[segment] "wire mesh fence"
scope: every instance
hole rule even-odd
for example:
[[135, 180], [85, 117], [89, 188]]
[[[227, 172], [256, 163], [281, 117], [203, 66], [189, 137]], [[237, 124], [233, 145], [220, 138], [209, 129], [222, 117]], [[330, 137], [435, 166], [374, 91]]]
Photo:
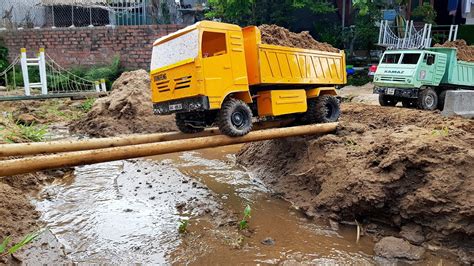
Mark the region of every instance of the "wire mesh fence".
[[202, 18], [204, 10], [207, 8], [205, 0], [189, 0], [185, 4], [183, 0], [17, 0], [13, 1], [0, 1], [0, 29], [7, 30], [29, 28], [56, 27], [82, 27], [105, 26], [136, 25], [163, 24], [190, 24]]

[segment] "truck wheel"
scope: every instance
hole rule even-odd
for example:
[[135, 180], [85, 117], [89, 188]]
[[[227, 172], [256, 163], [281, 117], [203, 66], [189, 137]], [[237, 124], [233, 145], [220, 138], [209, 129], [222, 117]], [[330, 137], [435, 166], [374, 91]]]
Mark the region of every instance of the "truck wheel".
[[310, 124], [317, 123], [323, 123], [336, 122], [340, 115], [340, 111], [339, 102], [336, 97], [329, 95], [323, 95], [316, 98], [311, 98], [307, 100], [307, 106], [308, 104], [307, 110], [301, 120], [305, 122]]
[[447, 90], [443, 90], [439, 95], [438, 100], [438, 104], [437, 108], [442, 111], [444, 109], [444, 105], [446, 96]]
[[241, 100], [235, 99], [230, 98], [223, 103], [220, 111], [217, 116], [217, 123], [220, 130], [223, 134], [234, 137], [246, 135], [252, 128], [252, 112], [250, 108], [246, 103]]
[[382, 106], [395, 106], [398, 102], [394, 96], [392, 96], [384, 94], [380, 93], [382, 94], [379, 94], [379, 104]]
[[175, 120], [176, 118], [176, 125], [181, 132], [186, 133], [197, 133], [203, 131], [205, 127], [205, 114], [202, 112], [197, 112], [193, 113], [176, 113]]
[[416, 100], [412, 99], [403, 99], [402, 102], [402, 106], [406, 108], [415, 108], [417, 105]]
[[436, 92], [431, 88], [428, 88], [421, 90], [418, 96], [418, 106], [420, 109], [427, 110], [434, 110], [437, 108], [438, 104], [438, 96]]

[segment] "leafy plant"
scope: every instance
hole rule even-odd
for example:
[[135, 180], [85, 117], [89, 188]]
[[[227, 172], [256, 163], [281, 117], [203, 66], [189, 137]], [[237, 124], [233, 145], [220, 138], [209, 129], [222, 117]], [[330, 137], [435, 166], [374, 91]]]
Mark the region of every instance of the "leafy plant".
[[10, 243], [11, 239], [10, 235], [4, 239], [0, 245], [0, 257], [2, 257], [13, 254], [23, 247], [28, 244], [39, 236], [43, 231], [37, 231], [26, 235], [21, 241], [13, 245], [12, 247], [8, 248], [8, 244]]
[[89, 112], [91, 109], [96, 99], [94, 98], [89, 98], [83, 102], [79, 107], [81, 109], [86, 112]]
[[423, 5], [421, 5], [415, 8], [412, 13], [412, 18], [415, 20], [420, 20], [426, 23], [435, 24], [435, 20], [437, 16], [437, 13], [435, 9], [428, 3], [423, 3]]
[[244, 215], [242, 219], [239, 223], [239, 228], [240, 230], [244, 230], [244, 229], [248, 228], [248, 219], [252, 218], [251, 217], [251, 207], [248, 205], [247, 205], [243, 213]]
[[33, 123], [29, 125], [24, 125], [18, 122], [13, 123], [9, 123], [9, 124], [6, 128], [7, 132], [4, 136], [4, 140], [11, 143], [24, 142], [39, 142], [44, 140], [47, 133], [47, 126], [36, 125]]
[[438, 136], [447, 137], [449, 134], [449, 128], [447, 126], [443, 126], [443, 128], [439, 129], [433, 129], [431, 133], [434, 136]]
[[187, 228], [189, 224], [189, 220], [180, 220], [179, 222], [178, 231], [180, 234], [184, 234], [188, 232]]

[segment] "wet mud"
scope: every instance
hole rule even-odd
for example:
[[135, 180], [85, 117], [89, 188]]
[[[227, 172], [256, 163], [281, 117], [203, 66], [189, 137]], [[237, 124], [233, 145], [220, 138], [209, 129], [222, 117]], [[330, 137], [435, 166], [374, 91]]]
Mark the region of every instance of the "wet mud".
[[[32, 248], [17, 255], [25, 263], [50, 259], [49, 263], [145, 263], [202, 264], [281, 263], [285, 264], [300, 263], [346, 263], [373, 264], [378, 262], [373, 253], [374, 242], [364, 235], [357, 243], [356, 226], [330, 223], [324, 219], [312, 219], [293, 207], [278, 194], [266, 187], [262, 181], [237, 164], [235, 154], [241, 146], [227, 147], [174, 154], [143, 159], [112, 162], [89, 166], [77, 167], [73, 173], [46, 186], [35, 197], [34, 203], [41, 216], [41, 220], [48, 229], [47, 238], [36, 241]], [[243, 210], [247, 204], [252, 208], [248, 229], [239, 230], [237, 224], [242, 218]], [[181, 220], [189, 220], [186, 234], [177, 232]], [[440, 261], [435, 257], [433, 262]]]

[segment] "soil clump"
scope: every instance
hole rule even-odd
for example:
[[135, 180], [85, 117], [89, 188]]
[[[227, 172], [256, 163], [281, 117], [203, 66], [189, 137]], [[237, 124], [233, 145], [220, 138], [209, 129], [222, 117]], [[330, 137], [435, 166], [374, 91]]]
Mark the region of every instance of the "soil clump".
[[330, 44], [316, 41], [310, 34], [308, 31], [304, 31], [297, 33], [292, 32], [285, 28], [275, 25], [262, 24], [258, 27], [261, 32], [261, 37], [262, 43], [298, 48], [309, 49], [338, 53], [339, 49], [333, 47]]
[[151, 99], [150, 82], [149, 74], [144, 70], [135, 70], [137, 71], [125, 72], [113, 83], [111, 92], [109, 96], [97, 100], [86, 116], [70, 124], [70, 132], [78, 134], [83, 134], [95, 137], [104, 137], [135, 133], [151, 133], [172, 131], [176, 130], [174, 116], [157, 116], [153, 114], [153, 108]]
[[445, 42], [444, 44], [435, 44], [434, 48], [435, 47], [450, 47], [457, 48], [457, 59], [462, 61], [473, 62], [474, 62], [474, 45], [467, 45], [466, 41], [461, 39], [449, 42]]
[[424, 240], [434, 245], [457, 249], [458, 254], [463, 262], [472, 263], [474, 259], [474, 197], [474, 135], [474, 120], [442, 117], [439, 113], [395, 107], [391, 108], [350, 103], [343, 103], [340, 125], [336, 133], [318, 137], [303, 137], [265, 141], [245, 145], [237, 156], [239, 161], [283, 197], [310, 216], [322, 216], [337, 220], [354, 221], [380, 228], [390, 228], [390, 230], [374, 230], [376, 238], [386, 235], [399, 236], [402, 226], [405, 237], [407, 231], [416, 231], [418, 236], [406, 239], [417, 244]]

